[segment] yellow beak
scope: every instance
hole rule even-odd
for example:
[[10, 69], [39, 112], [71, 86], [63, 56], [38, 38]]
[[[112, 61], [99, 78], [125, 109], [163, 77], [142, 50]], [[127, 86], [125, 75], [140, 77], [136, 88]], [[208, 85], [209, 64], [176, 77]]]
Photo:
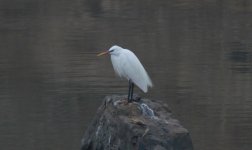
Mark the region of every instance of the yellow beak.
[[109, 53], [109, 51], [104, 51], [106, 52], [102, 52], [98, 54], [97, 55], [97, 56], [101, 56]]

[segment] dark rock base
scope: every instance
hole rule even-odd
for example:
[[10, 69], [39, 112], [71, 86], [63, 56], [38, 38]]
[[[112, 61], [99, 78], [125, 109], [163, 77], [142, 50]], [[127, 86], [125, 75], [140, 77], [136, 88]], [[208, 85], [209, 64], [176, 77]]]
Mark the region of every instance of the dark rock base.
[[179, 121], [173, 118], [170, 110], [167, 105], [160, 102], [156, 102], [146, 99], [141, 99], [137, 102], [127, 103], [126, 96], [107, 96], [102, 104], [99, 108], [95, 117], [93, 121], [90, 125], [87, 131], [86, 131], [82, 140], [82, 150], [193, 150], [191, 139], [188, 131], [180, 125]]

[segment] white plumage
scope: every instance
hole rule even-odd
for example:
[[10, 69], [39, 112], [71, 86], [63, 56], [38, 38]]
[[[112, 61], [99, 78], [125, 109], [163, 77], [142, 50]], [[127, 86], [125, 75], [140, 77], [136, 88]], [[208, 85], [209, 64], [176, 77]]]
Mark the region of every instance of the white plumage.
[[142, 91], [146, 93], [148, 91], [148, 87], [152, 87], [152, 82], [147, 73], [142, 65], [139, 60], [133, 52], [127, 49], [125, 49], [119, 46], [115, 45], [116, 46], [112, 46], [108, 51], [103, 52], [97, 55], [99, 56], [110, 53], [109, 54], [111, 55], [111, 59], [113, 67], [117, 75], [118, 75], [125, 78], [129, 81], [129, 85], [128, 102], [132, 102], [133, 98], [133, 94], [134, 84], [136, 84]]
[[128, 80], [130, 80], [138, 86], [142, 91], [146, 93], [148, 91], [148, 87], [152, 87], [152, 82], [147, 73], [142, 65], [139, 60], [133, 52], [127, 49], [124, 49], [118, 46], [115, 46], [111, 47], [109, 51], [110, 51], [112, 64], [115, 71], [120, 77], [124, 77]]

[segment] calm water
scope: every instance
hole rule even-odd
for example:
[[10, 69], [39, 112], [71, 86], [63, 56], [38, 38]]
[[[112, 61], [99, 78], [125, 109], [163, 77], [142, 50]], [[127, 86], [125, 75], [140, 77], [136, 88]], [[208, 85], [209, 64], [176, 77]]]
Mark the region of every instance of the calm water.
[[133, 50], [143, 63], [150, 75], [155, 85], [147, 95], [138, 90], [137, 91], [141, 96], [164, 101], [169, 104], [175, 115], [190, 132], [196, 150], [251, 150], [252, 146], [252, 21], [252, 2], [248, 0], [158, 0], [139, 0], [135, 1], [125, 0], [63, 0], [59, 1], [9, 0], [0, 0], [0, 7], [0, 145], [0, 149], [11, 150], [78, 150], [80, 146], [80, 139], [105, 95], [127, 93], [127, 81], [116, 79], [108, 56], [97, 58], [95, 54], [116, 44]]

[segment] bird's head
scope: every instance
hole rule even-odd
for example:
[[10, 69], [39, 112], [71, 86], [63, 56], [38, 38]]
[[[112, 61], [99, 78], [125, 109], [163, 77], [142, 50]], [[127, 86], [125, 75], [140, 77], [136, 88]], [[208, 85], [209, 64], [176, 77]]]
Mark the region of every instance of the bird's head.
[[100, 53], [96, 56], [101, 56], [106, 54], [115, 55], [119, 55], [121, 50], [124, 49], [122, 47], [115, 45], [113, 46], [108, 50]]

